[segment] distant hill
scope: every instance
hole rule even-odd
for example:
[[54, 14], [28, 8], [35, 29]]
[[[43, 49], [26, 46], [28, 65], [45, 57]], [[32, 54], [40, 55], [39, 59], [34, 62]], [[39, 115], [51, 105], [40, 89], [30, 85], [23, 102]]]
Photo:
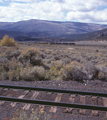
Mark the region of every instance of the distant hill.
[[97, 40], [95, 41], [102, 40], [107, 40], [107, 28], [105, 29], [96, 31], [83, 34], [79, 34], [75, 35], [76, 34], [72, 35], [66, 35], [68, 34], [60, 36], [59, 37], [59, 38], [68, 39], [75, 40], [73, 41], [77, 40], [79, 41], [83, 40], [81, 41], [88, 40]]
[[10, 31], [4, 30], [0, 30], [0, 38], [1, 38], [6, 34], [10, 36], [10, 37], [14, 37], [15, 38], [19, 36], [27, 36], [27, 34], [20, 31]]
[[[72, 22], [65, 22], [57, 21], [53, 21], [39, 20], [34, 19], [30, 20], [15, 22], [0, 22], [0, 38], [4, 36], [6, 34], [7, 34], [11, 37], [17, 38], [17, 37], [19, 38], [21, 36], [27, 37], [48, 38], [63, 38], [74, 39], [75, 34], [82, 34], [95, 31], [100, 30], [107, 28], [107, 25], [93, 24], [86, 23]], [[82, 36], [80, 35], [75, 35], [78, 36]]]

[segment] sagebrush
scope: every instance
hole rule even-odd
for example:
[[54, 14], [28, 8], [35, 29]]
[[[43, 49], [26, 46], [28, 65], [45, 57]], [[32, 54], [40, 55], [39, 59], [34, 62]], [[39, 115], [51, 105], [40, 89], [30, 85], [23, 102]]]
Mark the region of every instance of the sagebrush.
[[30, 44], [30, 46], [26, 44], [18, 44], [19, 48], [13, 47], [5, 47], [7, 46], [0, 47], [0, 80], [6, 79], [15, 80], [30, 80], [28, 81], [37, 80], [48, 80], [52, 79], [57, 80], [82, 80], [80, 81], [87, 80], [92, 80], [96, 79], [103, 80], [107, 80], [107, 50], [103, 47], [97, 51], [96, 52], [96, 48], [86, 47], [81, 48], [80, 46], [74, 47], [73, 45], [73, 49], [67, 49], [72, 46], [66, 46], [61, 45], [61, 46], [56, 45], [36, 44]]

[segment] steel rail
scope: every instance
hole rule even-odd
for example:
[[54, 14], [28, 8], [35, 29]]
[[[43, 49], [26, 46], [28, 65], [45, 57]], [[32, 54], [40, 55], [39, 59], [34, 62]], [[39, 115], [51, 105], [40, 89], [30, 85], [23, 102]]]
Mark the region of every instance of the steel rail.
[[43, 91], [52, 92], [65, 93], [74, 94], [87, 95], [96, 96], [107, 97], [107, 93], [96, 92], [82, 91], [72, 90], [62, 89], [58, 89], [46, 88], [34, 87], [26, 86], [22, 86], [10, 85], [4, 84], [0, 84], [0, 87], [7, 88], [19, 89], [30, 90]]
[[51, 101], [41, 100], [27, 99], [24, 98], [22, 99], [14, 97], [8, 97], [0, 96], [0, 100], [6, 101], [17, 102], [29, 103], [34, 104], [49, 105], [53, 106], [68, 107], [76, 108], [85, 109], [98, 110], [103, 111], [107, 111], [107, 107], [94, 105], [80, 104], [73, 103], [61, 102], [57, 102]]

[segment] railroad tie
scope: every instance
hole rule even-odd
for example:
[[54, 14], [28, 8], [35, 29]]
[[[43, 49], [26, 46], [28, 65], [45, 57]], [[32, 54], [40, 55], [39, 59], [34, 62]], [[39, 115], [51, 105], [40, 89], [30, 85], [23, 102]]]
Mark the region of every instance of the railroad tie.
[[[68, 102], [70, 103], [74, 103], [76, 95], [70, 95]], [[74, 108], [67, 108], [63, 111], [66, 113], [72, 113], [73, 109]]]
[[8, 90], [6, 87], [4, 90], [3, 88], [0, 92], [0, 96], [1, 95]]
[[[8, 97], [12, 97], [17, 91], [18, 90], [13, 90], [6, 96]], [[0, 105], [4, 104], [6, 102], [4, 101], [0, 101]]]
[[[91, 104], [94, 105], [98, 105], [98, 98], [96, 97], [92, 97], [91, 100]], [[91, 112], [93, 116], [98, 116], [99, 114], [98, 110], [92, 110]]]
[[[60, 102], [61, 98], [62, 98], [62, 94], [60, 93], [58, 93], [55, 99], [55, 102]], [[52, 106], [49, 111], [50, 112], [56, 113], [57, 109], [57, 107], [56, 106]]]
[[[107, 98], [103, 98], [105, 97], [101, 98], [103, 99], [103, 104], [106, 108], [107, 106]], [[106, 113], [106, 118], [107, 116], [107, 111]]]
[[[31, 98], [32, 99], [36, 99], [37, 95], [38, 97], [39, 92], [37, 91], [35, 91]], [[31, 105], [32, 104], [25, 104], [23, 108], [25, 110], [29, 110], [29, 109]]]
[[[6, 88], [4, 89], [1, 90], [3, 91], [0, 91], [0, 95], [1, 95], [9, 89]], [[2, 102], [1, 100], [0, 103]]]
[[[49, 100], [52, 94], [51, 92], [47, 92], [46, 95], [47, 100]], [[39, 105], [39, 109], [38, 107], [39, 110], [44, 109], [45, 105]]]
[[[80, 96], [80, 103], [85, 104], [86, 104], [86, 97], [84, 96]], [[85, 115], [86, 114], [86, 110], [84, 109], [80, 109], [79, 112], [80, 114], [84, 114]]]
[[[17, 98], [23, 98], [28, 94], [29, 90], [27, 90], [23, 92], [22, 95], [21, 95]], [[17, 103], [18, 102], [11, 102], [10, 106], [11, 105], [13, 107], [15, 107]]]

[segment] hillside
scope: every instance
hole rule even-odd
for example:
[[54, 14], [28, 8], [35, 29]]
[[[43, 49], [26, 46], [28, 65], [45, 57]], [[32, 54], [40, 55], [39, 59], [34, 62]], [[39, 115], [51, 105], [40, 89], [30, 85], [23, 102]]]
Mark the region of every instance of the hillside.
[[97, 40], [95, 41], [102, 40], [107, 40], [107, 28], [105, 29], [96, 31], [83, 34], [79, 34], [75, 35], [76, 34], [72, 35], [65, 35], [59, 36], [60, 38], [67, 39], [78, 40], [82, 41], [80, 40]]
[[4, 36], [5, 34], [9, 34], [8, 35], [16, 38], [20, 36], [38, 37], [42, 37], [45, 38], [49, 37], [53, 38], [54, 37], [58, 38], [56, 37], [63, 38], [61, 37], [65, 38], [68, 37], [68, 39], [70, 35], [79, 34], [81, 34], [95, 31], [100, 30], [107, 28], [107, 25], [91, 24], [87, 23], [71, 22], [52, 21], [40, 20], [33, 19], [31, 20], [22, 21], [16, 22], [0, 22], [0, 38]]

